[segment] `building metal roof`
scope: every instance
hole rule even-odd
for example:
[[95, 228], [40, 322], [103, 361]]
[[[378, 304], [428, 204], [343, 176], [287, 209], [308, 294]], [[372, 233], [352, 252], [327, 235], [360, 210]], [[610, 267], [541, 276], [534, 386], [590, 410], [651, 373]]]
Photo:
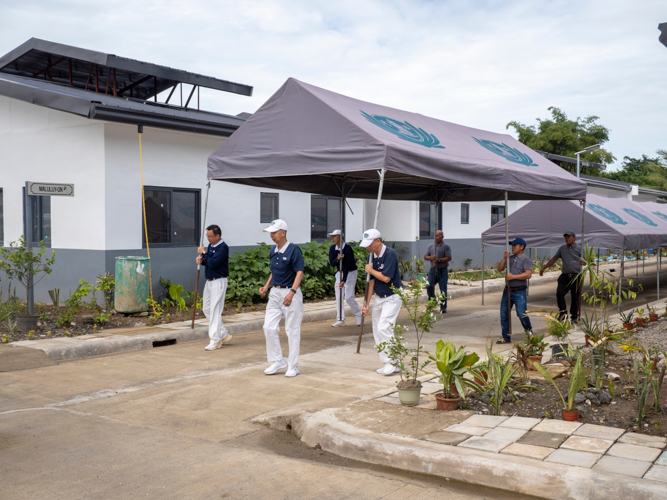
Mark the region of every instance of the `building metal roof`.
[[[541, 155], [550, 160], [556, 162], [564, 162], [576, 165], [577, 161], [576, 158], [567, 157], [565, 156], [548, 153], [541, 151], [536, 151]], [[592, 162], [585, 161], [581, 160], [580, 163], [581, 166], [595, 168], [601, 171], [606, 170], [606, 165]]]
[[[253, 87], [166, 67], [33, 38], [0, 58], [0, 95], [93, 119], [157, 127], [212, 135], [229, 136], [246, 120], [245, 114], [234, 116], [200, 110], [198, 88], [202, 87], [251, 96]], [[170, 101], [179, 85], [181, 100], [180, 105]], [[158, 102], [158, 94], [169, 90], [169, 95], [165, 102]], [[197, 106], [188, 107], [196, 92]], [[185, 93], [186, 101], [183, 105], [183, 84], [189, 85]]]
[[[585, 181], [587, 185], [607, 189], [621, 191], [627, 193], [631, 192], [633, 184], [628, 183], [594, 176], [585, 175], [581, 174], [580, 178]], [[667, 192], [660, 190], [638, 186], [638, 194], [644, 194], [658, 197], [659, 202], [664, 201], [659, 198], [661, 197], [667, 197]]]

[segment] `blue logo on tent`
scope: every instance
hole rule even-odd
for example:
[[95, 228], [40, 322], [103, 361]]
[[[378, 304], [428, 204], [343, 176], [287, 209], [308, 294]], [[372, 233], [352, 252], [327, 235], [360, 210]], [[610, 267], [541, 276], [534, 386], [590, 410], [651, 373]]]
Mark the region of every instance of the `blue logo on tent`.
[[657, 211], [653, 212], [652, 213], [661, 219], [665, 221], [667, 221], [667, 215], [661, 212]]
[[507, 160], [515, 163], [527, 166], [539, 166], [534, 163], [531, 157], [522, 152], [503, 143], [499, 143], [488, 140], [483, 140], [472, 137], [478, 144], [495, 154], [501, 156]]
[[656, 226], [658, 225], [654, 222], [648, 217], [632, 209], [627, 208], [623, 208], [624, 211], [633, 217], [650, 226], [658, 227]]
[[368, 121], [381, 128], [393, 134], [406, 141], [424, 146], [430, 148], [445, 149], [436, 136], [427, 132], [421, 128], [415, 126], [406, 121], [404, 122], [383, 116], [379, 115], [372, 115], [360, 110], [360, 112]]
[[588, 207], [591, 211], [607, 219], [616, 224], [623, 225], [627, 225], [627, 223], [619, 216], [615, 213], [599, 205], [593, 204], [589, 204]]

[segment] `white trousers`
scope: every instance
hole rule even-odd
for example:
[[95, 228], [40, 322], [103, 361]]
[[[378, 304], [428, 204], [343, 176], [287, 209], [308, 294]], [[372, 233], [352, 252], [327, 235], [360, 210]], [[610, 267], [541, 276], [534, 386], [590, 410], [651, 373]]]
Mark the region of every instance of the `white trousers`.
[[[373, 334], [376, 346], [382, 342], [388, 342], [394, 334], [393, 329], [396, 323], [402, 304], [401, 300], [397, 294], [392, 295], [384, 298], [374, 295], [374, 302], [372, 312]], [[383, 352], [379, 353], [381, 362], [385, 364], [393, 361]]]
[[[359, 323], [361, 316], [361, 312], [358, 304], [355, 299], [355, 289], [357, 277], [357, 270], [349, 271], [344, 287], [341, 289], [338, 288], [341, 273], [336, 272], [335, 293], [337, 308], [337, 320], [341, 321], [345, 321], [345, 307], [340, 305], [341, 296], [341, 292], [343, 292], [343, 298], [349, 306], [353, 315], [354, 315]], [[341, 308], [342, 310], [342, 316], [341, 313]]]
[[272, 287], [269, 293], [269, 300], [266, 309], [265, 321], [263, 328], [266, 339], [267, 358], [268, 362], [284, 361], [279, 336], [281, 318], [285, 316], [285, 331], [289, 345], [288, 370], [298, 366], [300, 342], [300, 331], [304, 310], [302, 294], [301, 290], [297, 288], [297, 292], [293, 297], [289, 307], [283, 306], [283, 301], [290, 289]]
[[228, 332], [223, 323], [221, 318], [224, 307], [226, 290], [228, 283], [228, 278], [223, 278], [211, 281], [207, 280], [204, 288], [202, 309], [205, 316], [209, 322], [209, 337], [212, 342], [218, 342], [228, 336]]

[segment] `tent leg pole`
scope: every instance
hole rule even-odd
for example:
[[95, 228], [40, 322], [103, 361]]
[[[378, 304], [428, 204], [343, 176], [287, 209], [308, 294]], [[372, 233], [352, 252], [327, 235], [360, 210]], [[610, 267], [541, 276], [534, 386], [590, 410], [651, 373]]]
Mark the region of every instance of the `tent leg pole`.
[[[435, 205], [434, 226], [434, 238], [433, 242], [434, 250], [434, 257], [438, 256], [437, 255], [437, 248], [436, 239], [437, 241], [436, 235], [438, 230], [439, 214], [440, 202], [436, 201]], [[432, 284], [434, 293], [435, 295], [435, 287], [436, 275], [438, 270], [437, 263], [433, 269], [434, 271], [434, 283]], [[441, 293], [442, 293], [442, 284], [438, 281], [438, 286]], [[439, 309], [443, 308], [441, 303]]]
[[598, 247], [597, 254], [597, 272], [599, 272], [600, 253], [600, 249]]
[[619, 279], [618, 290], [617, 312], [621, 313], [620, 312], [621, 301], [622, 283], [624, 272], [624, 255], [625, 247], [623, 246], [621, 250], [621, 266]]
[[[656, 259], [656, 287], [657, 299], [655, 300], [659, 300], [660, 296], [660, 288], [659, 290], [660, 283], [660, 279], [659, 271], [660, 271], [658, 263], [658, 259]], [[660, 249], [658, 247], [658, 253], [660, 253]]]
[[[345, 198], [344, 195], [341, 199], [341, 208], [340, 213], [341, 223], [341, 232], [339, 244], [339, 253], [341, 256], [343, 252], [344, 236], [345, 232], [344, 225]], [[345, 296], [344, 298], [345, 289], [341, 288], [339, 291], [340, 304], [339, 305], [339, 320], [342, 321], [343, 317], [344, 302]], [[343, 274], [342, 271], [343, 260], [339, 258], [339, 285], [342, 281]]]
[[[378, 172], [380, 178], [375, 212], [373, 228], [376, 228], [378, 220], [381, 200], [386, 169], [383, 168], [382, 170]], [[363, 332], [365, 315], [361, 316], [360, 328], [357, 345], [356, 354], [360, 354], [360, 348]], [[367, 307], [370, 300], [368, 296], [369, 284], [370, 277], [368, 273], [366, 273], [366, 285], [364, 295], [365, 304]], [[370, 252], [368, 258], [368, 263], [372, 263], [372, 255]]]
[[482, 305], [484, 305], [485, 281], [484, 283], [484, 279], [485, 263], [484, 249], [484, 245], [482, 245], [482, 294], [481, 292], [482, 298]]
[[[585, 250], [585, 218], [586, 204], [586, 200], [582, 200], [582, 219], [581, 242], [581, 252], [583, 257]], [[582, 300], [584, 281], [584, 276], [582, 276], [579, 285], [578, 313], [578, 320], [582, 319], [581, 318], [582, 306]]]
[[[198, 295], [198, 288], [200, 273], [200, 269], [201, 265], [198, 263], [197, 268], [196, 281], [194, 295], [193, 309], [191, 323], [191, 329], [194, 329]], [[210, 188], [210, 180], [208, 180], [207, 185], [206, 197], [205, 202], [204, 215], [202, 223], [202, 229], [200, 246], [203, 246], [203, 241], [205, 232], [207, 211], [208, 199]]]
[[[505, 207], [504, 211], [506, 240], [506, 252], [510, 253], [509, 244], [509, 238], [508, 215], [508, 193], [509, 192], [505, 191]], [[512, 333], [511, 306], [511, 302], [509, 282], [506, 280], [505, 286], [507, 290], [508, 316], [508, 320], [509, 334], [511, 339]], [[506, 275], [509, 274], [510, 262], [509, 254], [506, 261]]]

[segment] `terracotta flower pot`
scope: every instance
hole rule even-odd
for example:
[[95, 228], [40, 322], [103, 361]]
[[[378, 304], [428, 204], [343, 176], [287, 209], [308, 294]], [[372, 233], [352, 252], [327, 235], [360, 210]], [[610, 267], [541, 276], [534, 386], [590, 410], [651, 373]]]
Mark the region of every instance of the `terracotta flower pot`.
[[658, 320], [658, 315], [656, 314], [649, 314], [649, 318], [650, 322], [657, 322]]
[[651, 358], [651, 363], [650, 367], [651, 371], [657, 371], [657, 365], [659, 361], [657, 358]]
[[459, 402], [461, 401], [461, 397], [451, 398], [445, 398], [442, 393], [435, 393], [436, 403], [436, 409], [440, 411], [454, 411], [458, 409]]
[[635, 326], [631, 323], [623, 323], [623, 327], [628, 331], [631, 331], [634, 327]]
[[531, 371], [536, 371], [536, 369], [533, 364], [533, 363], [538, 362], [536, 363], [541, 363], [542, 359], [542, 355], [538, 355], [540, 356], [528, 356], [527, 368]]
[[585, 335], [585, 344], [586, 346], [590, 346], [592, 345], [590, 341], [591, 337], [587, 335]]
[[643, 328], [645, 325], [645, 318], [636, 318], [635, 321], [636, 325], [639, 327]]
[[484, 383], [487, 379], [488, 381], [488, 374], [485, 372], [481, 372], [481, 374], [484, 380], [483, 381], [478, 378], [475, 376], [473, 381], [479, 385], [484, 385]]
[[562, 419], [565, 421], [570, 421], [575, 422], [579, 420], [579, 411], [577, 410], [561, 410]]

